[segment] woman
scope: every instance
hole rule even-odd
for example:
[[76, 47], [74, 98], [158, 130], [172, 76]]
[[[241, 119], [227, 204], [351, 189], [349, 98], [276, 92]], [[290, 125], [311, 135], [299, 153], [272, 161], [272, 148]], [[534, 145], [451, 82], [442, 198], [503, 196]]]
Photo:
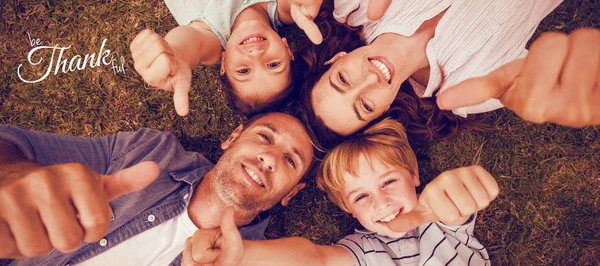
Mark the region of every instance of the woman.
[[[455, 131], [451, 128], [461, 123], [459, 118], [439, 112], [434, 105], [409, 96], [414, 92], [400, 88], [407, 79], [418, 97], [430, 97], [466, 79], [487, 74], [497, 68], [527, 54], [525, 46], [541, 20], [559, 4], [560, 0], [510, 1], [464, 1], [460, 0], [393, 1], [381, 19], [377, 21], [367, 20], [367, 0], [335, 0], [333, 16], [336, 20], [351, 27], [362, 27], [360, 34], [368, 44], [350, 52], [340, 52], [327, 61], [328, 66], [321, 67], [319, 61], [308, 64], [313, 68], [311, 74], [322, 74], [318, 80], [307, 80], [304, 86], [304, 104], [316, 114], [312, 121], [321, 122], [322, 128], [329, 129], [339, 136], [346, 136], [364, 127], [384, 114], [396, 114], [403, 123], [408, 122], [407, 130], [415, 129], [429, 131], [429, 138], [444, 137]], [[454, 109], [453, 113], [462, 117], [471, 114], [490, 111], [502, 107], [501, 103], [493, 98], [479, 105]], [[425, 126], [411, 124], [416, 115], [420, 124], [430, 124]], [[330, 43], [327, 47], [339, 47], [344, 45]], [[450, 122], [452, 127], [438, 126]], [[328, 52], [321, 51], [316, 59]]]

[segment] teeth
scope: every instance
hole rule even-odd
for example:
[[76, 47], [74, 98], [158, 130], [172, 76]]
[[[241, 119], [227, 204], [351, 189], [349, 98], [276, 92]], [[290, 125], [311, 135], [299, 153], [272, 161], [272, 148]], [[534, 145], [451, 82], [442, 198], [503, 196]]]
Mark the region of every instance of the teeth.
[[248, 174], [255, 182], [261, 186], [263, 186], [263, 184], [257, 175], [251, 170], [245, 167], [244, 168], [244, 169]]
[[369, 61], [374, 65], [380, 70], [381, 70], [384, 75], [384, 76], [388, 83], [391, 79], [391, 75], [390, 72], [388, 68], [384, 63], [379, 60], [375, 59], [370, 59]]
[[398, 211], [378, 221], [381, 222], [388, 222], [395, 218], [400, 212], [401, 211]]
[[242, 44], [246, 44], [251, 43], [258, 42], [266, 40], [266, 39], [258, 37], [252, 37], [242, 42]]

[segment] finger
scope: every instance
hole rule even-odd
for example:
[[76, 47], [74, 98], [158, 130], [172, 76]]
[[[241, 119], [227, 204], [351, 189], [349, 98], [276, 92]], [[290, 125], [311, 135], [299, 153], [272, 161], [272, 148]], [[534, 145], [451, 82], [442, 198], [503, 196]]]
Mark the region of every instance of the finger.
[[220, 246], [223, 253], [219, 260], [219, 265], [237, 265], [241, 259], [243, 255], [244, 249], [241, 235], [236, 226], [234, 216], [234, 210], [230, 207], [225, 210], [221, 222], [221, 242], [222, 242]]
[[137, 191], [143, 189], [155, 180], [160, 175], [160, 168], [155, 162], [149, 161], [144, 161], [133, 166], [119, 171], [114, 174], [107, 176], [101, 176], [101, 182], [108, 199], [110, 201], [122, 195]]
[[169, 79], [172, 74], [177, 72], [179, 67], [177, 60], [173, 57], [166, 54], [161, 54], [152, 62], [152, 66], [148, 68], [142, 72], [139, 71], [146, 82], [151, 85], [162, 89], [168, 91], [173, 91], [173, 87], [168, 84]]
[[473, 171], [476, 175], [479, 182], [483, 187], [484, 188], [487, 195], [488, 199], [490, 202], [496, 198], [499, 194], [499, 187], [497, 182], [493, 176], [486, 170], [483, 167], [479, 166], [473, 166], [468, 168]]
[[17, 258], [22, 257], [17, 247], [17, 245], [8, 225], [4, 220], [0, 219], [0, 258]]
[[38, 213], [34, 210], [29, 208], [24, 209], [12, 209], [10, 217], [5, 217], [11, 231], [15, 239], [18, 249], [23, 256], [29, 257], [33, 257], [45, 254], [52, 250], [52, 247]]
[[221, 255], [221, 250], [214, 244], [221, 235], [221, 231], [218, 229], [198, 229], [194, 234], [192, 238], [192, 247], [191, 252], [193, 260], [198, 263], [214, 263], [217, 258]]
[[391, 0], [370, 0], [368, 5], [367, 18], [371, 21], [379, 20], [385, 13], [387, 9], [391, 3]]
[[186, 116], [189, 112], [189, 92], [191, 88], [191, 71], [187, 65], [180, 59], [178, 68], [181, 70], [170, 80], [173, 82], [172, 88], [173, 86], [174, 93], [173, 97], [175, 109], [178, 115], [182, 116]]
[[322, 43], [323, 38], [321, 33], [317, 25], [313, 22], [313, 18], [308, 14], [303, 13], [300, 7], [296, 5], [292, 4], [290, 8], [292, 18], [300, 29], [302, 29], [310, 40], [315, 44], [319, 44]]
[[461, 218], [460, 212], [453, 202], [445, 192], [446, 191], [435, 190], [437, 191], [432, 191], [426, 195], [421, 195], [422, 199], [425, 196], [424, 200], [427, 204], [433, 213], [437, 216], [438, 220], [447, 223], [452, 223], [456, 221]]
[[138, 56], [139, 56], [144, 45], [145, 44], [147, 39], [154, 33], [151, 29], [146, 29], [137, 34], [130, 44], [130, 48], [132, 55], [134, 59]]
[[141, 40], [137, 46], [135, 51], [132, 50], [132, 56], [134, 60], [134, 63], [142, 67], [142, 69], [147, 69], [151, 65], [155, 58], [161, 54], [166, 54], [170, 56], [175, 56], [170, 46], [163, 37], [153, 32], [148, 33], [150, 34], [145, 35], [143, 40]]
[[63, 253], [68, 253], [80, 247], [83, 241], [84, 236], [84, 232], [76, 217], [74, 208], [67, 198], [51, 197], [46, 203], [40, 203], [39, 212], [48, 234], [52, 246]]
[[[451, 184], [448, 184], [445, 188], [446, 194], [455, 207], [458, 211], [461, 217], [469, 216], [477, 211], [477, 205], [475, 201], [461, 180], [470, 175], [473, 176], [473, 173], [467, 168], [461, 168], [455, 173], [458, 175], [456, 181]], [[483, 190], [483, 186], [478, 189]]]
[[193, 248], [192, 242], [192, 238], [190, 237], [191, 238], [187, 238], [185, 242], [185, 246], [184, 250], [182, 254], [182, 259], [181, 266], [193, 266], [198, 264], [193, 260], [192, 253], [192, 246]]
[[492, 98], [500, 99], [503, 95], [511, 86], [516, 78], [520, 73], [524, 64], [524, 59], [514, 61], [502, 66], [485, 76], [468, 79], [452, 87], [445, 90], [437, 95], [437, 103], [440, 109], [449, 110], [476, 105], [484, 102]]
[[395, 232], [407, 232], [412, 230], [423, 224], [434, 222], [438, 220], [438, 219], [429, 208], [424, 206], [418, 203], [414, 208], [407, 213], [399, 215], [389, 222], [387, 225], [389, 229]]
[[489, 203], [494, 197], [489, 195], [486, 189], [480, 181], [477, 173], [473, 170], [468, 170], [472, 173], [466, 176], [461, 176], [462, 181], [464, 186], [468, 192], [468, 193], [476, 203], [476, 210], [481, 210], [487, 207]]

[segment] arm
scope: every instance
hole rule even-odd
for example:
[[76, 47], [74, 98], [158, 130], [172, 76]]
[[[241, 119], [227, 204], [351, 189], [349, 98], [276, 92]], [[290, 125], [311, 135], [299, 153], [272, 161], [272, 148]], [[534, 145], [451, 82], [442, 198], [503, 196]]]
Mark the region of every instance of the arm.
[[215, 265], [228, 266], [241, 265], [245, 266], [258, 265], [336, 265], [355, 265], [350, 255], [343, 247], [317, 245], [304, 238], [286, 238], [274, 240], [252, 241], [243, 241], [234, 223], [232, 209], [227, 209], [223, 217], [220, 229], [200, 229], [190, 238], [186, 242], [182, 265], [193, 265], [199, 263], [214, 263]]

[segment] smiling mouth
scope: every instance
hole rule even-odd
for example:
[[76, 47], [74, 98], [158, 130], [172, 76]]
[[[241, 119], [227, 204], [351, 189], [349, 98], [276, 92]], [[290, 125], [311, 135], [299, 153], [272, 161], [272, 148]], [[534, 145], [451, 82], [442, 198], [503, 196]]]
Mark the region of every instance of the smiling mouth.
[[373, 64], [378, 70], [380, 70], [389, 85], [391, 82], [391, 72], [389, 67], [382, 61], [377, 59], [369, 58], [369, 62]]
[[382, 223], [387, 223], [394, 219], [395, 218], [400, 214], [403, 212], [403, 208], [402, 208], [396, 212], [389, 215], [379, 220], [377, 220], [377, 222]]
[[266, 41], [267, 39], [261, 36], [253, 35], [251, 36], [249, 36], [240, 42], [240, 45], [251, 44]]
[[254, 171], [250, 169], [245, 166], [243, 166], [243, 168], [246, 172], [251, 178], [252, 180], [256, 182], [259, 186], [264, 187], [264, 185], [263, 183], [259, 177]]

